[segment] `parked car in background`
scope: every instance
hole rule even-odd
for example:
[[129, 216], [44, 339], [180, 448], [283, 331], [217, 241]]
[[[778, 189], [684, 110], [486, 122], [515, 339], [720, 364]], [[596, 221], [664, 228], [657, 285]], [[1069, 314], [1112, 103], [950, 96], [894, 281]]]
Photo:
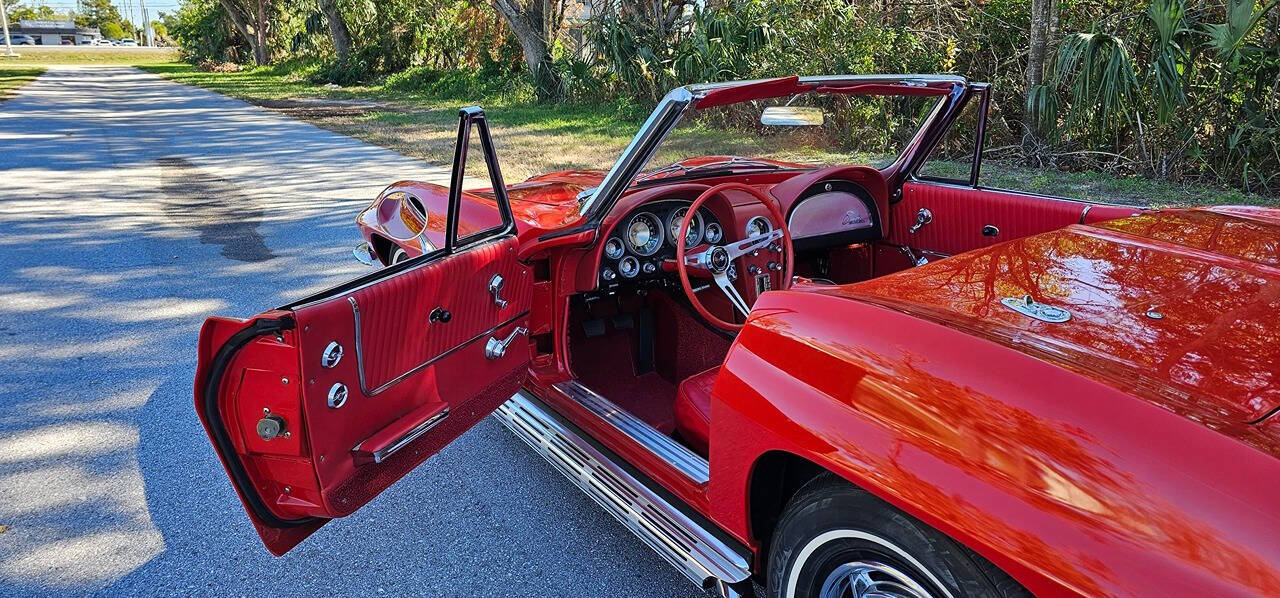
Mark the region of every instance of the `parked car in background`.
[[104, 38], [98, 38], [93, 40], [93, 46], [112, 46], [114, 45], [112, 41]]
[[490, 412], [693, 582], [727, 596], [748, 595], [758, 581], [775, 597], [1280, 596], [1280, 219], [1280, 210], [1245, 207], [1149, 210], [984, 187], [979, 182], [991, 86], [951, 75], [786, 77], [680, 87], [665, 96], [610, 170], [558, 171], [506, 185], [482, 109], [461, 110], [450, 186], [403, 180], [389, 185], [357, 219], [367, 241], [357, 256], [385, 268], [249, 319], [210, 317], [200, 333], [195, 408], [263, 544], [276, 555], [287, 552], [322, 525], [356, 511]]
[[117, 45], [121, 46], [125, 46], [132, 47], [138, 46], [138, 43], [134, 39], [128, 38], [124, 38], [119, 41]]
[[36, 45], [36, 41], [32, 36], [24, 34], [10, 34], [10, 45]]

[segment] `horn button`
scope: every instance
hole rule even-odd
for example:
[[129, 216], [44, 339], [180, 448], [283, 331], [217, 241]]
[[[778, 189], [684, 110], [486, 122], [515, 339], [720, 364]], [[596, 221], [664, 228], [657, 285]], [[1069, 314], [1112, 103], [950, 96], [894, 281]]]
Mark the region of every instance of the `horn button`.
[[730, 259], [726, 248], [716, 246], [710, 249], [708, 255], [707, 266], [710, 271], [716, 274], [724, 273], [728, 268], [730, 264]]

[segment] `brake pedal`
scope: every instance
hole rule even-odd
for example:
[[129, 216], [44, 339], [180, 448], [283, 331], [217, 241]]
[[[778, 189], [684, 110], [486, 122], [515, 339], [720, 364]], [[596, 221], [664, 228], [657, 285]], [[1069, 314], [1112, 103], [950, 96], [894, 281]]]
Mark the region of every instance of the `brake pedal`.
[[582, 324], [584, 332], [587, 337], [596, 337], [603, 336], [607, 330], [603, 319], [593, 319], [591, 320], [584, 320]]

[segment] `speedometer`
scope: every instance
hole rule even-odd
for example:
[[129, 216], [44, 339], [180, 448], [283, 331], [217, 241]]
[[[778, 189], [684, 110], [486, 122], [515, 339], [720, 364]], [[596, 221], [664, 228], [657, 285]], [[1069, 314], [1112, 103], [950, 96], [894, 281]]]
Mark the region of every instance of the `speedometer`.
[[635, 253], [641, 256], [650, 256], [658, 251], [664, 241], [664, 226], [660, 219], [652, 213], [642, 212], [632, 217], [625, 230], [625, 237], [630, 249]]
[[[680, 226], [688, 211], [688, 207], [681, 207], [672, 211], [668, 217], [668, 242], [675, 247]], [[700, 241], [703, 233], [703, 219], [700, 213], [695, 212], [694, 218], [691, 222], [685, 238], [685, 249], [690, 249], [697, 245]]]

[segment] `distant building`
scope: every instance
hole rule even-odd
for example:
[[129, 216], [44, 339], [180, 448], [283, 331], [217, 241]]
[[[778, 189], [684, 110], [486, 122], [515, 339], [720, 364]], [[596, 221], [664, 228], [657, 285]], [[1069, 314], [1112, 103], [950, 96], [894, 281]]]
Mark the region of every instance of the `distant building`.
[[10, 27], [11, 35], [26, 34], [35, 39], [37, 44], [44, 45], [79, 45], [89, 43], [102, 37], [98, 28], [81, 28], [76, 26], [73, 21], [21, 20], [17, 27]]

